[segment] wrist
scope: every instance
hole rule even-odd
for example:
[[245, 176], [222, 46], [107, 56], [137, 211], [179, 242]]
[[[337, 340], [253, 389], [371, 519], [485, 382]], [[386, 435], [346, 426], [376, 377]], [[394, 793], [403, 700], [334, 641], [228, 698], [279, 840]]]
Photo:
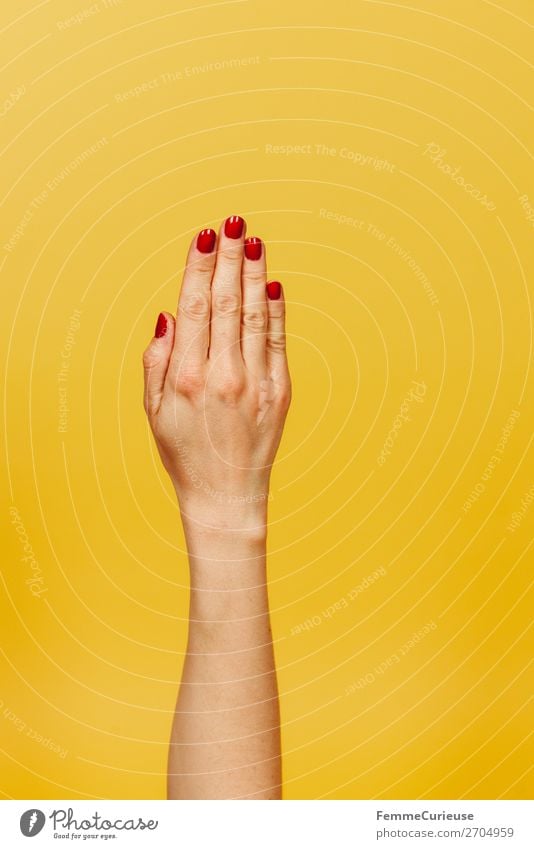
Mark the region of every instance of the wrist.
[[189, 492], [184, 492], [176, 488], [181, 517], [186, 534], [193, 534], [204, 537], [220, 536], [222, 538], [236, 534], [241, 538], [248, 537], [261, 539], [266, 536], [268, 490], [252, 492], [246, 495], [230, 495], [216, 499], [212, 497]]
[[192, 569], [198, 561], [216, 564], [264, 561], [265, 556], [267, 532], [267, 509], [266, 504], [219, 505], [214, 511], [213, 505], [201, 505], [180, 500], [180, 511], [188, 551]]
[[222, 523], [218, 525], [206, 525], [203, 521], [198, 522], [182, 516], [182, 521], [187, 547], [189, 554], [209, 560], [213, 555], [213, 558], [225, 562], [249, 560], [265, 554], [267, 531], [265, 517], [256, 517], [252, 522], [252, 517], [248, 517], [247, 523], [238, 525], [235, 520], [232, 524], [226, 527]]
[[266, 556], [266, 539], [246, 529], [237, 533], [213, 532], [206, 534], [193, 533], [187, 540], [188, 555], [190, 571], [190, 621], [195, 624], [195, 632], [198, 636], [200, 627], [206, 640], [216, 637], [220, 652], [221, 629], [229, 629], [228, 634], [225, 630], [224, 645], [228, 644], [230, 637], [238, 632], [241, 647], [250, 643], [251, 636], [264, 627], [264, 620], [268, 606]]
[[192, 599], [198, 616], [212, 618], [215, 605], [219, 610], [219, 615], [213, 618], [224, 618], [231, 614], [236, 604], [243, 605], [247, 616], [251, 613], [249, 607], [252, 603], [252, 597], [259, 593], [263, 597], [267, 578], [266, 567], [266, 534], [264, 525], [260, 528], [242, 528], [238, 530], [208, 530], [184, 524], [190, 571]]

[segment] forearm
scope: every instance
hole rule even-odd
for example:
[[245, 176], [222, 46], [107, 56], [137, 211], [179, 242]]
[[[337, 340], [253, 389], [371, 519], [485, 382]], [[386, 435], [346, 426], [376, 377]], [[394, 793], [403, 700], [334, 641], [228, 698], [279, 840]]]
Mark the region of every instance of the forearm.
[[169, 759], [168, 798], [252, 798], [275, 799], [281, 796], [279, 708], [267, 595], [265, 527], [260, 520], [255, 530], [204, 532], [186, 525], [191, 577], [189, 638], [172, 733]]

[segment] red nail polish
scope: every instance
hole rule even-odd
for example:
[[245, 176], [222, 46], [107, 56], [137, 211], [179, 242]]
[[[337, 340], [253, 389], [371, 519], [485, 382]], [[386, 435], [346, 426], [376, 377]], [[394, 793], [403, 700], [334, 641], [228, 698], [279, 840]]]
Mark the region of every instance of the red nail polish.
[[281, 295], [281, 286], [280, 282], [276, 281], [269, 281], [266, 287], [267, 291], [267, 295], [270, 300], [278, 300]]
[[198, 235], [196, 245], [198, 250], [203, 253], [211, 253], [215, 247], [216, 237], [216, 233], [212, 228], [202, 229]]
[[162, 313], [160, 313], [157, 321], [154, 336], [157, 338], [161, 338], [166, 334], [168, 325], [168, 321], [166, 316]]
[[258, 237], [250, 237], [245, 240], [244, 246], [245, 258], [252, 260], [260, 260], [262, 253], [262, 240]]
[[226, 236], [233, 239], [237, 239], [241, 237], [243, 231], [244, 225], [244, 219], [239, 216], [231, 216], [225, 220], [225, 224], [224, 231]]

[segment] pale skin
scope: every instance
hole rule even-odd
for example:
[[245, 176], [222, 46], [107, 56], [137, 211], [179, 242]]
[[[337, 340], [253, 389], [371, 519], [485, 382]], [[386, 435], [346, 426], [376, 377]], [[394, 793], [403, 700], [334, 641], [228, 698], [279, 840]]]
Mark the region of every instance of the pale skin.
[[281, 799], [280, 723], [278, 693], [269, 614], [266, 572], [267, 503], [271, 470], [290, 403], [291, 385], [286, 355], [284, 295], [280, 283], [267, 282], [265, 247], [260, 239], [245, 241], [245, 223], [235, 215], [222, 224], [218, 233], [204, 231], [191, 242], [181, 288], [177, 316], [165, 312], [159, 317], [156, 333], [144, 353], [145, 407], [160, 456], [176, 490], [187, 546], [191, 583], [188, 643], [172, 729], [168, 762], [168, 799]]

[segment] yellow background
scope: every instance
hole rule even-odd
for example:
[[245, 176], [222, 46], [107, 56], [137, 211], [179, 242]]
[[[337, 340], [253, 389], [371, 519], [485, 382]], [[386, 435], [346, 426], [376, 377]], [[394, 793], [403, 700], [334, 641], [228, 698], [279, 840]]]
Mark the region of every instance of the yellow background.
[[[528, 640], [532, 562], [532, 321], [533, 227], [521, 197], [534, 206], [532, 155], [532, 3], [528, 0], [450, 0], [301, 2], [245, 0], [221, 2], [6, 0], [0, 14], [2, 52], [0, 277], [2, 296], [0, 344], [5, 364], [5, 483], [1, 510], [4, 546], [1, 592], [0, 790], [4, 798], [159, 798], [165, 795], [166, 750], [186, 636], [188, 566], [174, 496], [155, 453], [141, 405], [141, 356], [160, 308], [174, 309], [187, 245], [197, 230], [237, 213], [267, 242], [270, 276], [285, 285], [294, 400], [273, 478], [269, 548], [270, 599], [281, 695], [285, 798], [525, 798], [529, 796]], [[31, 595], [30, 569], [9, 511], [14, 505], [40, 568], [40, 596]], [[489, 209], [462, 187], [458, 174], [494, 206]], [[276, 153], [269, 146], [307, 146], [298, 153]], [[410, 395], [414, 379], [425, 385], [420, 401]], [[353, 591], [380, 566], [379, 578]], [[68, 405], [60, 433], [60, 400]], [[63, 384], [57, 381], [69, 346]]]

